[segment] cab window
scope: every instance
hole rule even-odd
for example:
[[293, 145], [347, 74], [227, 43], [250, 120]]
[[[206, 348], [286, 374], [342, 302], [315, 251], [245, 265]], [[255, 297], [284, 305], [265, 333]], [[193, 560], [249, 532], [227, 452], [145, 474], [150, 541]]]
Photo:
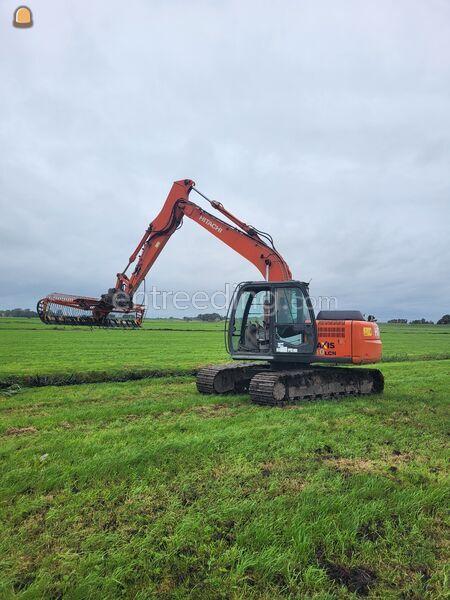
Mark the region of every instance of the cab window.
[[307, 303], [303, 293], [301, 289], [297, 287], [293, 288], [285, 287], [277, 289], [275, 293], [275, 310], [276, 320], [275, 335], [277, 341], [284, 342], [295, 345], [299, 345], [305, 343], [305, 325], [310, 324], [311, 320]]

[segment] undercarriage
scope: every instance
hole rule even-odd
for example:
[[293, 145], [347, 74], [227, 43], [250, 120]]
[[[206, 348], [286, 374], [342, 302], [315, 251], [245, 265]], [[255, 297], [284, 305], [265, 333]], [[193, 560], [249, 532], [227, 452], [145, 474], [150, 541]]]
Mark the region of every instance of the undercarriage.
[[384, 377], [378, 369], [334, 367], [313, 365], [298, 366], [298, 364], [288, 368], [284, 365], [277, 366], [269, 363], [231, 363], [223, 365], [211, 366], [200, 369], [197, 375], [197, 388], [201, 393], [212, 394], [232, 394], [249, 392], [251, 401], [256, 404], [270, 406], [282, 406], [326, 398], [334, 398], [382, 393], [384, 386]]

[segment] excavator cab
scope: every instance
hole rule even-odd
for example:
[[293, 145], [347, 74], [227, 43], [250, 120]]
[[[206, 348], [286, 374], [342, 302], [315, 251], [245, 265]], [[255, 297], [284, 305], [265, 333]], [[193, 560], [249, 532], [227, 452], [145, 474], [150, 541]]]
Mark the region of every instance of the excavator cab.
[[228, 350], [232, 357], [236, 359], [269, 360], [279, 362], [311, 362], [317, 346], [317, 333], [314, 313], [309, 296], [307, 284], [297, 281], [285, 282], [247, 282], [239, 285], [231, 302], [226, 334]]

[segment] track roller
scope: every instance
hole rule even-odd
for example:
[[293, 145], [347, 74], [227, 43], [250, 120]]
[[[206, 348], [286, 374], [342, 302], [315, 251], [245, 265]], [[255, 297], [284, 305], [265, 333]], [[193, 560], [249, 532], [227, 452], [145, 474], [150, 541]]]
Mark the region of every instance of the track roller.
[[335, 398], [347, 396], [380, 393], [384, 390], [384, 378], [381, 372], [376, 369], [344, 368], [336, 367], [319, 367], [315, 366], [292, 370], [260, 372], [252, 378], [249, 388], [251, 401], [256, 404], [270, 406], [281, 406], [325, 398]]

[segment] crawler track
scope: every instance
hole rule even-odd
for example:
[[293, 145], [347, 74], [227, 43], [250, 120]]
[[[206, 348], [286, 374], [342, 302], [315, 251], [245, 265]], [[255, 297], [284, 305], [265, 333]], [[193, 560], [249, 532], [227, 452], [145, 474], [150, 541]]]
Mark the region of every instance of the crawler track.
[[348, 396], [373, 394], [382, 392], [384, 388], [384, 379], [382, 373], [376, 369], [349, 368], [318, 366], [306, 366], [300, 369], [277, 371], [272, 369], [268, 363], [253, 362], [239, 364], [233, 363], [201, 368], [197, 374], [197, 388], [200, 393], [211, 394], [243, 393], [249, 391], [252, 402], [260, 405], [273, 406], [281, 406], [325, 398], [336, 398]]
[[251, 401], [259, 405], [274, 406], [281, 406], [325, 398], [336, 398], [355, 395], [364, 395], [383, 392], [384, 380], [382, 373], [376, 369], [328, 367], [313, 366], [294, 370], [260, 372], [252, 378], [249, 388]]
[[197, 388], [200, 393], [210, 394], [241, 393], [248, 391], [252, 378], [258, 374], [266, 371], [270, 368], [268, 363], [255, 362], [239, 364], [232, 363], [201, 368], [197, 374]]

